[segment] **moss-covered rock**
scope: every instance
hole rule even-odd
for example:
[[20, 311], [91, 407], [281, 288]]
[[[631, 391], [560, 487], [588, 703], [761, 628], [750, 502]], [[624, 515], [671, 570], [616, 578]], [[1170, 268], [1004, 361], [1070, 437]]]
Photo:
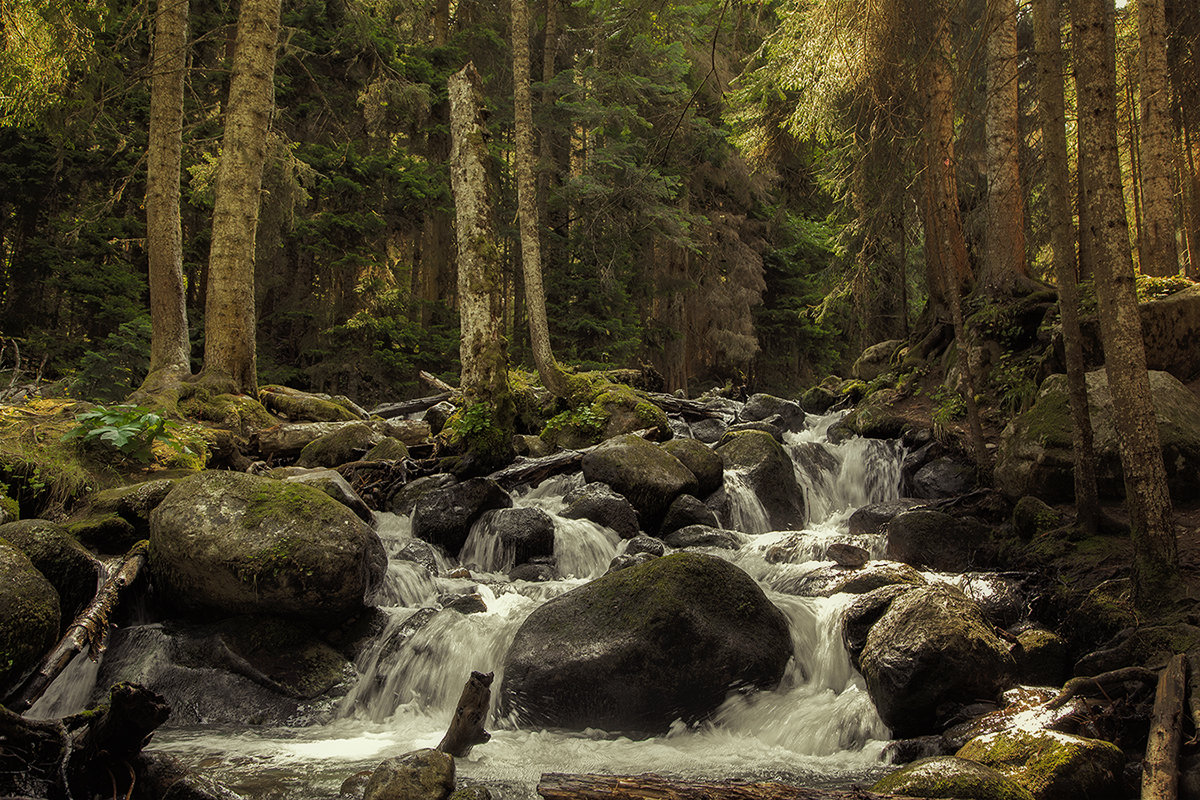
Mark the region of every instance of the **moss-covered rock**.
[[23, 552], [4, 540], [0, 540], [0, 695], [4, 694], [32, 669], [43, 655], [58, 640], [61, 620], [59, 598], [54, 588]]
[[1013, 729], [974, 738], [958, 751], [958, 757], [972, 760], [996, 769], [1024, 787], [1037, 800], [1058, 800], [1062, 798], [1088, 798], [1092, 800], [1122, 797], [1120, 776], [1126, 760], [1120, 748], [1109, 742], [1050, 731], [1033, 731]]
[[156, 506], [164, 500], [179, 479], [175, 478], [160, 478], [105, 490], [92, 495], [88, 504], [89, 512], [93, 515], [117, 514], [131, 524], [139, 538], [144, 538], [148, 535], [150, 514]]
[[308, 470], [301, 474], [293, 475], [283, 479], [286, 482], [312, 486], [319, 489], [332, 498], [350, 509], [361, 519], [373, 528], [377, 525], [376, 516], [345, 478], [335, 470], [329, 469]]
[[1026, 495], [1018, 500], [1013, 509], [1012, 520], [1014, 532], [1022, 539], [1027, 541], [1062, 527], [1067, 521], [1064, 515], [1036, 497]]
[[634, 435], [624, 435], [606, 441], [585, 455], [582, 461], [582, 469], [587, 482], [603, 482], [628, 499], [638, 512], [642, 530], [655, 531], [671, 503], [680, 494], [696, 492], [698, 484], [694, 475], [676, 458], [659, 446]]
[[28, 519], [0, 525], [0, 537], [21, 550], [47, 579], [59, 595], [63, 621], [66, 625], [94, 597], [100, 573], [100, 563], [60, 526], [47, 520]]
[[877, 343], [866, 348], [851, 367], [851, 373], [853, 377], [864, 381], [870, 381], [892, 369], [894, 358], [905, 341], [896, 339]]
[[723, 481], [723, 464], [721, 458], [709, 445], [692, 438], [676, 438], [662, 444], [663, 449], [675, 457], [694, 474], [698, 482], [697, 496], [702, 498], [719, 489]]
[[60, 400], [33, 400], [21, 406], [0, 406], [0, 487], [11, 502], [3, 504], [9, 514], [30, 517], [56, 517], [81, 497], [99, 488], [119, 481], [120, 477], [108, 462], [94, 453], [79, 446], [76, 441], [64, 441], [63, 437], [77, 426], [75, 416], [91, 407], [87, 404]]
[[1053, 632], [1039, 627], [1029, 627], [1018, 632], [1017, 639], [1021, 646], [1017, 654], [1018, 677], [1022, 683], [1037, 686], [1060, 686], [1068, 675], [1070, 666], [1066, 641]]
[[[1033, 495], [1051, 502], [1069, 502], [1073, 495], [1073, 457], [1070, 414], [1065, 375], [1051, 375], [1043, 382], [1035, 405], [1008, 425], [1002, 434], [995, 474], [996, 487], [1012, 497]], [[1200, 488], [1200, 400], [1177, 379], [1165, 372], [1150, 371], [1150, 385], [1171, 494], [1177, 500], [1193, 497]], [[1113, 402], [1104, 369], [1087, 373], [1088, 402], [1094, 434], [1098, 488], [1102, 496], [1116, 498], [1123, 496], [1124, 488], [1114, 417]]]
[[151, 515], [150, 562], [155, 582], [167, 600], [184, 610], [230, 614], [257, 613], [331, 621], [363, 609], [366, 597], [383, 578], [387, 558], [375, 532], [347, 508], [317, 488], [238, 473], [207, 472], [180, 482]]
[[841, 397], [833, 390], [824, 386], [814, 386], [804, 392], [799, 402], [804, 411], [811, 414], [820, 415], [828, 413], [830, 409], [840, 401]]
[[260, 401], [266, 409], [295, 421], [350, 421], [362, 419], [364, 416], [328, 395], [308, 393], [282, 386], [268, 385], [260, 387], [258, 395]]
[[368, 451], [380, 443], [384, 438], [367, 423], [361, 423], [343, 426], [333, 432], [315, 439], [303, 448], [297, 460], [297, 466], [309, 468], [314, 467], [335, 467], [363, 458]]
[[366, 785], [363, 800], [446, 800], [454, 790], [455, 776], [455, 762], [452, 756], [435, 749], [423, 749], [385, 760], [375, 769]]
[[[740, 482], [753, 493], [766, 513], [767, 530], [797, 530], [803, 527], [805, 520], [803, 494], [797, 481], [791, 460], [780, 444], [768, 434], [756, 431], [746, 431], [732, 435], [717, 450], [727, 471], [736, 471]], [[749, 533], [766, 532], [759, 530], [745, 530]], [[725, 491], [729, 491], [728, 480]]]
[[1108, 641], [1119, 632], [1137, 625], [1140, 620], [1132, 601], [1132, 588], [1129, 578], [1107, 580], [1092, 588], [1067, 615], [1063, 628], [1068, 641], [1075, 652], [1085, 652]]
[[179, 407], [180, 412], [190, 418], [214, 423], [245, 438], [255, 431], [278, 424], [279, 420], [270, 413], [258, 400], [247, 395], [213, 393], [205, 387], [197, 387], [191, 394], [181, 400]]
[[772, 688], [779, 682], [792, 650], [786, 619], [750, 577], [721, 558], [682, 552], [608, 574], [538, 607], [519, 629], [505, 659], [503, 684], [500, 688], [503, 713], [515, 712], [524, 724], [651, 733], [664, 732], [675, 719], [696, 720], [713, 713], [732, 688]]
[[407, 446], [396, 438], [389, 436], [385, 436], [365, 454], [364, 460], [371, 461], [403, 460], [409, 457], [409, 452]]
[[856, 434], [870, 438], [897, 438], [902, 435], [908, 422], [893, 410], [893, 405], [903, 399], [895, 389], [883, 389], [868, 396], [843, 420], [843, 424]]
[[999, 771], [967, 759], [953, 756], [936, 756], [915, 761], [877, 781], [870, 789], [874, 792], [924, 798], [954, 798], [958, 800], [1033, 800], [1032, 794]]
[[[1138, 665], [1150, 668], [1161, 668], [1173, 655], [1190, 652], [1200, 647], [1200, 628], [1186, 623], [1156, 625], [1142, 625], [1121, 632], [1103, 647], [1084, 656], [1076, 662], [1074, 669], [1075, 675], [1094, 675], [1131, 665]], [[4, 530], [0, 528], [0, 537]]]
[[83, 515], [70, 519], [64, 526], [70, 535], [96, 552], [107, 554], [123, 553], [146, 536], [139, 534], [133, 523], [114, 512], [105, 513], [85, 511]]
[[4, 484], [0, 484], [0, 525], [18, 520], [20, 517], [20, 510], [18, 502], [7, 494], [7, 488]]

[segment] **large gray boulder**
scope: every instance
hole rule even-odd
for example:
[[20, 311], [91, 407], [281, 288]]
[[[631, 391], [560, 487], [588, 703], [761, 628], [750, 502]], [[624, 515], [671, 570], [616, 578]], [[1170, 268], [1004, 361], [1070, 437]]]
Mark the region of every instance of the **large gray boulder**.
[[60, 627], [60, 612], [59, 597], [52, 586], [24, 553], [0, 538], [0, 696], [36, 665], [41, 657], [57, 641]]
[[853, 377], [864, 381], [870, 381], [889, 370], [892, 365], [892, 358], [903, 344], [903, 340], [887, 340], [867, 347], [851, 367], [851, 373]]
[[205, 472], [180, 482], [150, 517], [150, 563], [156, 586], [168, 601], [185, 610], [221, 614], [261, 613], [331, 622], [363, 609], [366, 597], [380, 583], [386, 568], [386, 555], [377, 534], [351, 511], [317, 488], [233, 472]]
[[770, 530], [797, 530], [802, 528], [805, 521], [805, 509], [802, 491], [796, 478], [792, 462], [780, 444], [768, 434], [756, 431], [744, 431], [729, 436], [726, 442], [717, 449], [726, 470], [739, 472], [745, 482], [758, 498], [766, 512]]
[[570, 492], [564, 497], [565, 506], [560, 515], [569, 519], [586, 519], [611, 529], [624, 539], [631, 539], [639, 534], [639, 524], [637, 512], [628, 500], [603, 483], [589, 483]]
[[917, 508], [897, 515], [887, 525], [887, 558], [915, 566], [944, 571], [962, 572], [988, 563], [991, 558], [991, 530], [981, 523], [968, 518], [958, 518], [930, 509]]
[[50, 521], [38, 519], [27, 519], [0, 525], [0, 537], [24, 552], [58, 593], [64, 622], [69, 622], [95, 596], [100, 572], [100, 562], [62, 527]]
[[1166, 297], [1139, 304], [1147, 361], [1149, 369], [1167, 371], [1182, 381], [1189, 381], [1200, 372], [1200, 350], [1195, 345], [1200, 338], [1200, 286], [1195, 285]]
[[546, 603], [531, 614], [518, 631], [506, 657], [501, 695], [502, 713], [514, 712], [523, 725], [647, 733], [664, 733], [675, 719], [694, 721], [710, 715], [733, 689], [776, 687], [793, 652], [786, 619], [748, 575], [720, 558], [694, 553], [679, 553], [613, 572]]
[[440, 546], [453, 556], [457, 556], [468, 537], [472, 525], [488, 510], [512, 507], [512, 497], [495, 481], [487, 478], [473, 478], [462, 482], [429, 490], [416, 502], [412, 517], [412, 532], [415, 537]]
[[789, 431], [802, 431], [806, 425], [806, 414], [798, 402], [781, 398], [767, 394], [755, 394], [748, 399], [738, 416], [738, 422], [755, 422], [767, 420], [777, 416], [779, 428]]
[[997, 696], [1011, 681], [1017, 667], [1006, 643], [984, 619], [977, 605], [954, 587], [936, 584], [911, 588], [886, 587], [876, 592], [898, 592], [869, 629], [857, 662], [879, 714], [898, 739], [933, 733], [962, 705]]
[[582, 469], [587, 482], [603, 482], [628, 499], [638, 513], [642, 529], [650, 531], [656, 530], [672, 501], [681, 494], [695, 494], [698, 489], [696, 477], [675, 457], [658, 445], [631, 434], [626, 434], [605, 441], [583, 457]]
[[[1049, 502], [1067, 502], [1073, 499], [1073, 456], [1070, 413], [1065, 376], [1056, 374], [1044, 379], [1034, 406], [1010, 423], [1003, 432], [994, 474], [997, 488], [1012, 498], [1033, 495]], [[1151, 371], [1148, 375], [1171, 493], [1176, 500], [1191, 498], [1200, 488], [1200, 400], [1177, 379], [1166, 372]], [[1117, 498], [1124, 495], [1123, 476], [1119, 455], [1112, 398], [1104, 369], [1087, 373], [1089, 409], [1094, 433], [1098, 488], [1103, 497]]]

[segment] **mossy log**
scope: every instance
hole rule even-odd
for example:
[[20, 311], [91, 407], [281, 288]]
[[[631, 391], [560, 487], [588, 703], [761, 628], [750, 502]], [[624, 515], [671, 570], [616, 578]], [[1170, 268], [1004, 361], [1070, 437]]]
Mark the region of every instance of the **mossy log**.
[[409, 414], [424, 411], [441, 402], [449, 400], [453, 396], [450, 391], [445, 391], [435, 395], [380, 405], [371, 410], [370, 415], [386, 419], [391, 419]]
[[464, 687], [454, 714], [446, 734], [436, 749], [455, 757], [466, 757], [475, 744], [484, 744], [490, 740], [491, 734], [484, 729], [490, 702], [490, 688], [495, 674], [473, 671]]
[[654, 774], [627, 776], [545, 773], [537, 785], [537, 793], [546, 800], [906, 800], [902, 796], [875, 793], [856, 788], [848, 790], [800, 787], [774, 782], [745, 783], [729, 782], [705, 782], [668, 779]]
[[1145, 756], [1143, 763], [1142, 800], [1175, 800], [1178, 795], [1178, 757], [1180, 745], [1184, 698], [1186, 684], [1185, 673], [1186, 658], [1182, 655], [1176, 655], [1168, 663], [1159, 677]]
[[258, 431], [252, 438], [252, 444], [264, 459], [287, 459], [297, 457], [306, 445], [318, 438], [339, 431], [347, 426], [369, 424], [378, 434], [394, 437], [410, 447], [425, 443], [430, 437], [430, 426], [423, 421], [409, 420], [378, 420], [365, 423], [361, 421], [299, 423], [278, 425]]
[[92, 601], [76, 618], [63, 637], [42, 663], [36, 672], [16, 691], [8, 707], [19, 713], [29, 709], [77, 654], [87, 648], [92, 660], [96, 660], [105, 647], [112, 613], [117, 606], [126, 588], [137, 580], [146, 562], [149, 543], [144, 540], [135, 544], [124, 557], [119, 567], [103, 584]]
[[320, 421], [353, 421], [367, 418], [367, 413], [344, 397], [336, 399], [326, 395], [308, 393], [282, 386], [265, 386], [259, 390], [259, 401], [271, 412], [283, 415], [292, 420]]

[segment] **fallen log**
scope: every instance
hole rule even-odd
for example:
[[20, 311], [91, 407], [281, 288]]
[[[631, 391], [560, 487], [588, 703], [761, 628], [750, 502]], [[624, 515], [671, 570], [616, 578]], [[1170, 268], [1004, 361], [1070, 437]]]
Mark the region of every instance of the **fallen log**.
[[569, 470], [580, 463], [586, 450], [566, 450], [547, 456], [512, 464], [487, 476], [509, 490], [522, 484], [535, 484], [553, 475]]
[[438, 389], [444, 392], [456, 393], [457, 389], [428, 372], [421, 370], [418, 374], [421, 380]]
[[106, 645], [111, 616], [127, 587], [137, 580], [147, 560], [148, 542], [144, 540], [137, 543], [128, 551], [115, 571], [98, 590], [93, 600], [76, 618], [63, 637], [38, 668], [14, 693], [6, 705], [20, 714], [31, 707], [76, 655], [86, 648], [90, 659], [96, 661]]
[[486, 721], [490, 700], [490, 688], [495, 674], [473, 671], [464, 688], [446, 734], [436, 749], [455, 757], [466, 757], [475, 744], [484, 744], [490, 740], [491, 734], [485, 730]]
[[288, 459], [296, 457], [307, 444], [322, 436], [336, 432], [350, 425], [369, 425], [377, 434], [394, 437], [410, 447], [426, 442], [430, 435], [429, 425], [423, 421], [394, 419], [382, 420], [370, 421], [320, 422], [282, 424], [259, 430], [251, 436], [251, 443], [264, 459]]
[[1058, 709], [1077, 696], [1092, 697], [1101, 697], [1113, 694], [1120, 685], [1131, 682], [1150, 684], [1157, 680], [1157, 672], [1141, 667], [1126, 667], [1094, 676], [1076, 677], [1067, 681], [1059, 695], [1046, 704], [1046, 708], [1053, 710]]
[[1176, 655], [1168, 663], [1159, 676], [1142, 774], [1142, 800], [1176, 800], [1178, 793], [1178, 757], [1180, 745], [1185, 687], [1185, 655]]
[[655, 392], [644, 392], [645, 396], [652, 402], [668, 413], [675, 413], [694, 418], [715, 418], [729, 420], [734, 416], [722, 402], [713, 400], [695, 400], [677, 397], [670, 394]]
[[450, 399], [452, 392], [444, 392], [431, 396], [380, 405], [369, 411], [370, 416], [386, 419], [390, 419], [412, 413], [424, 411], [439, 403]]
[[544, 773], [535, 790], [545, 800], [907, 800], [901, 796], [875, 793], [856, 788], [848, 789], [826, 789], [808, 788], [773, 782], [746, 783], [732, 782], [705, 782], [670, 779], [654, 774], [623, 776], [583, 774]]

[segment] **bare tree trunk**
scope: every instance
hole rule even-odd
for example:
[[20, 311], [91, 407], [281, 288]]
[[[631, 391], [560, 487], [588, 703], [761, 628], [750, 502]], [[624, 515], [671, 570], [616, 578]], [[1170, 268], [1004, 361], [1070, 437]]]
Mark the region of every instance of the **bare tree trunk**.
[[216, 182], [205, 321], [205, 359], [202, 382], [253, 395], [257, 390], [255, 337], [256, 329], [254, 272], [255, 241], [267, 137], [273, 105], [273, 83], [280, 16], [280, 0], [242, 0], [232, 67], [230, 94]]
[[1132, 74], [1133, 74], [1132, 64], [1127, 64], [1126, 73], [1126, 94], [1129, 126], [1128, 141], [1131, 178], [1130, 182], [1134, 215], [1134, 231], [1139, 261], [1145, 258], [1147, 252], [1142, 209], [1142, 172], [1140, 163], [1141, 159], [1138, 140], [1139, 130]]
[[151, 68], [152, 73], [148, 139], [146, 192], [147, 246], [152, 334], [149, 373], [141, 386], [141, 392], [152, 394], [177, 392], [179, 381], [190, 374], [190, 350], [182, 260], [182, 239], [180, 205], [180, 180], [185, 70], [187, 62], [187, 32], [188, 0], [159, 0], [156, 13]]
[[1017, 49], [1017, 17], [1015, 0], [989, 0], [987, 47], [987, 95], [985, 123], [987, 179], [986, 252], [979, 278], [980, 287], [991, 294], [1007, 294], [1015, 290], [1019, 276], [1028, 276], [1025, 248], [1023, 196], [1019, 172], [1019, 123]]
[[1142, 274], [1161, 276], [1177, 274], [1179, 266], [1175, 232], [1174, 197], [1171, 178], [1173, 167], [1170, 106], [1170, 86], [1167, 67], [1165, 10], [1163, 0], [1138, 0], [1139, 57], [1141, 116], [1140, 120], [1145, 250], [1141, 259]]
[[1176, 536], [1162, 453], [1150, 389], [1135, 289], [1118, 153], [1116, 110], [1114, 0], [1072, 0], [1073, 41], [1078, 81], [1081, 174], [1096, 253], [1096, 283], [1109, 387], [1114, 401], [1115, 419], [1134, 549], [1133, 578], [1135, 601], [1144, 608], [1176, 600], [1179, 583]]
[[493, 673], [483, 673], [473, 671], [465, 685], [448, 729], [437, 749], [457, 758], [465, 758], [475, 745], [487, 743], [492, 736], [485, 729], [491, 694], [490, 687], [493, 681]]
[[544, 386], [560, 398], [567, 395], [566, 378], [554, 358], [550, 342], [546, 313], [541, 261], [541, 235], [536, 194], [534, 143], [531, 91], [528, 0], [511, 0], [514, 95], [515, 172], [517, 180], [518, 210], [526, 306], [531, 348], [538, 373]]
[[1070, 187], [1065, 121], [1064, 79], [1061, 36], [1060, 0], [1033, 0], [1034, 33], [1042, 116], [1043, 148], [1046, 173], [1045, 188], [1048, 206], [1055, 273], [1058, 285], [1072, 425], [1075, 466], [1075, 504], [1079, 523], [1091, 534], [1096, 530], [1098, 504], [1093, 433], [1090, 419], [1080, 325], [1080, 294], [1076, 276], [1075, 239], [1069, 195]]
[[1142, 800], [1176, 800], [1178, 793], [1179, 768], [1178, 759], [1181, 741], [1181, 727], [1186, 685], [1186, 656], [1176, 654], [1168, 663], [1159, 677], [1145, 756], [1143, 761]]
[[490, 160], [483, 117], [483, 87], [473, 63], [468, 63], [461, 71], [451, 76], [448, 82], [452, 141], [450, 161], [451, 184], [455, 202], [458, 249], [458, 288], [461, 329], [461, 391], [476, 402], [492, 402], [508, 395], [507, 368], [502, 306], [503, 266], [494, 220], [494, 184], [490, 172]]

